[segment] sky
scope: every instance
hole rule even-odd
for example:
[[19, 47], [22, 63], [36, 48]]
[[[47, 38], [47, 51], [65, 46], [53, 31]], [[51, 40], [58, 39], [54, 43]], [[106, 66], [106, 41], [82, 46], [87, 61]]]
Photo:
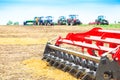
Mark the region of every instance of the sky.
[[6, 25], [6, 23], [10, 20], [14, 22], [18, 22], [22, 25], [25, 20], [33, 20], [36, 16], [40, 17], [41, 16], [53, 16], [55, 21], [57, 20], [59, 16], [66, 16], [66, 17], [71, 14], [75, 14], [79, 15], [79, 18], [81, 22], [87, 24], [87, 23], [95, 21], [98, 15], [104, 15], [107, 20], [111, 23], [114, 23], [114, 21], [120, 21], [120, 0], [0, 0], [0, 25]]

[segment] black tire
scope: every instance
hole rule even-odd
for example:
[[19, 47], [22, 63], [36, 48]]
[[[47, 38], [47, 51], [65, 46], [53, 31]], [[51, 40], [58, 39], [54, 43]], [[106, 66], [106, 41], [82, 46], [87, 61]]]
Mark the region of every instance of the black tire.
[[58, 25], [61, 25], [60, 21], [58, 21]]
[[109, 25], [108, 21], [107, 20], [103, 20], [103, 25]]
[[26, 22], [22, 23], [25, 25], [26, 25]]
[[67, 18], [66, 25], [69, 26], [71, 21], [70, 22]]
[[72, 20], [70, 23], [70, 26], [73, 26], [74, 24], [74, 22]]

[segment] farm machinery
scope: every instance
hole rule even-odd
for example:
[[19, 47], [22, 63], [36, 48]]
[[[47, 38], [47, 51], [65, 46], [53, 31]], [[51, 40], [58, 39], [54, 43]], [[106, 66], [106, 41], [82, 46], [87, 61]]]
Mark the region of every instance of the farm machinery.
[[44, 60], [48, 62], [50, 66], [54, 66], [54, 67], [62, 70], [66, 72], [68, 72], [75, 77], [81, 80], [120, 80], [120, 33], [119, 31], [105, 30], [101, 29], [103, 28], [94, 28], [90, 30], [90, 31], [82, 33], [68, 33], [66, 37], [64, 38], [63, 39], [60, 35], [58, 38], [56, 41], [57, 42], [49, 41], [48, 42], [46, 45], [42, 60]]
[[38, 19], [39, 25], [44, 25], [44, 16], [39, 17], [39, 21]]
[[101, 24], [99, 25], [108, 25], [109, 23], [105, 18], [103, 15], [102, 15], [98, 16], [98, 18], [94, 21], [98, 24], [97, 25]]
[[34, 20], [27, 20], [23, 22], [23, 25], [38, 25], [39, 17], [34, 17]]
[[25, 25], [44, 25], [44, 17], [42, 16], [40, 17], [34, 17], [34, 20], [27, 20], [22, 24]]
[[53, 18], [52, 16], [46, 16], [44, 21], [44, 25], [47, 25], [45, 26], [50, 25], [54, 25]]
[[58, 20], [58, 25], [65, 25], [66, 23], [66, 17], [64, 16], [60, 16]]
[[109, 25], [108, 19], [107, 21], [105, 18], [105, 16], [101, 15], [99, 15], [95, 21], [96, 22], [90, 22], [89, 25], [97, 24], [98, 25]]
[[34, 17], [35, 23], [35, 25], [44, 25], [44, 16], [40, 16], [42, 17]]
[[36, 21], [34, 20], [28, 20], [24, 22], [23, 21], [23, 25], [35, 25], [36, 23]]
[[74, 25], [79, 25], [83, 23], [79, 20], [78, 15], [69, 15], [67, 19], [66, 24], [69, 25], [73, 26]]

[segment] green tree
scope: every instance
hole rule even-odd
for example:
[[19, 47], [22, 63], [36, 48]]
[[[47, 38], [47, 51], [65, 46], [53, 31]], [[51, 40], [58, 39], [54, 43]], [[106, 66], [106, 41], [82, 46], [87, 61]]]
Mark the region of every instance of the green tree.
[[19, 22], [14, 22], [14, 25], [19, 25]]
[[12, 25], [13, 23], [10, 19], [7, 23], [7, 25]]

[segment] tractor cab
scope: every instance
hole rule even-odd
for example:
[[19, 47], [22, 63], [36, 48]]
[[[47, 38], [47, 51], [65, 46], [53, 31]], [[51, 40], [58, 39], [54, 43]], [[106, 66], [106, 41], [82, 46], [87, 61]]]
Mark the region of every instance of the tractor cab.
[[65, 16], [61, 16], [60, 15], [59, 20], [65, 20], [67, 18]]
[[69, 18], [72, 19], [80, 19], [78, 17], [80, 16], [77, 15], [69, 15]]
[[100, 21], [105, 19], [105, 17], [101, 15], [102, 16], [98, 16], [98, 20]]

